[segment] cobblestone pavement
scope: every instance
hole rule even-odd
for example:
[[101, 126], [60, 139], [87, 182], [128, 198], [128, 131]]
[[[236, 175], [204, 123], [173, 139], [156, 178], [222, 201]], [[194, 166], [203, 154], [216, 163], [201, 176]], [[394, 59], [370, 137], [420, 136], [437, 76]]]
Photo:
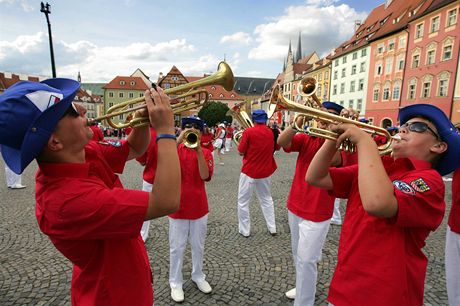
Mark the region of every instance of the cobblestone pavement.
[[[214, 177], [207, 185], [208, 198], [210, 206], [206, 244], [204, 270], [214, 291], [208, 295], [201, 293], [190, 279], [191, 267], [190, 249], [186, 250], [183, 270], [185, 282], [184, 286], [185, 300], [184, 305], [292, 305], [283, 294], [296, 285], [290, 245], [290, 239], [285, 205], [295, 167], [296, 154], [276, 153], [278, 168], [272, 178], [272, 192], [276, 208], [278, 235], [273, 237], [268, 234], [257, 200], [254, 195], [251, 205], [251, 237], [244, 238], [238, 234], [236, 212], [237, 192], [241, 158], [234, 150], [225, 155], [225, 165], [216, 165]], [[0, 176], [0, 305], [70, 305], [70, 293], [71, 265], [53, 246], [45, 235], [41, 234], [36, 223], [34, 205], [34, 175], [37, 167], [34, 161], [23, 174], [23, 182], [28, 188], [21, 190], [7, 190], [4, 174]], [[150, 229], [150, 236], [146, 244], [154, 276], [155, 305], [172, 305], [168, 283], [169, 255], [167, 218], [153, 220]], [[444, 269], [444, 239], [447, 216], [442, 226], [429, 237], [425, 251], [429, 259], [425, 291], [425, 305], [447, 305]], [[331, 225], [318, 270], [318, 277], [316, 305], [326, 305], [328, 287], [335, 265], [340, 226]], [[141, 167], [132, 161], [127, 164], [122, 180], [127, 188], [141, 188]], [[450, 204], [450, 182], [446, 182], [446, 201]], [[3, 160], [0, 165], [3, 170]]]

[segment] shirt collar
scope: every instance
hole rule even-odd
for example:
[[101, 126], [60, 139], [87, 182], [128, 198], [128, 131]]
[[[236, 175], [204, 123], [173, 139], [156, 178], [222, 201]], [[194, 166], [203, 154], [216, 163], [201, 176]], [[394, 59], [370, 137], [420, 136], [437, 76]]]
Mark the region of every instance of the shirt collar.
[[392, 159], [394, 158], [388, 157], [387, 158], [383, 160], [389, 163], [394, 163], [396, 167], [400, 167], [399, 166], [411, 169], [418, 170], [432, 169], [433, 168], [431, 163], [427, 161], [414, 159], [415, 158], [399, 158], [395, 160]]
[[54, 177], [74, 177], [79, 178], [88, 177], [90, 167], [89, 163], [55, 163], [39, 162], [38, 164], [40, 169], [45, 176]]

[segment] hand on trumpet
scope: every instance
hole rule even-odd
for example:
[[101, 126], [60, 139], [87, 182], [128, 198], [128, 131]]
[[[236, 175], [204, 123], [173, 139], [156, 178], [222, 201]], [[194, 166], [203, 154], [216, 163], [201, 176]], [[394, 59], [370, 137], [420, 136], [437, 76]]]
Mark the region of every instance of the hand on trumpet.
[[353, 124], [347, 123], [340, 123], [338, 124], [332, 124], [328, 127], [331, 131], [340, 135], [337, 137], [336, 146], [337, 148], [342, 150], [354, 152], [354, 148], [362, 145], [366, 146], [371, 145], [376, 145], [371, 136], [362, 129], [357, 126]]
[[157, 87], [145, 91], [145, 98], [147, 109], [141, 109], [136, 112], [136, 117], [138, 116], [149, 117], [150, 123], [155, 130], [159, 134], [175, 134], [174, 125], [174, 119], [169, 97], [165, 94], [161, 88]]
[[340, 111], [340, 116], [354, 120], [357, 120], [359, 117], [359, 111], [354, 109], [350, 108], [349, 109], [343, 108], [341, 112]]

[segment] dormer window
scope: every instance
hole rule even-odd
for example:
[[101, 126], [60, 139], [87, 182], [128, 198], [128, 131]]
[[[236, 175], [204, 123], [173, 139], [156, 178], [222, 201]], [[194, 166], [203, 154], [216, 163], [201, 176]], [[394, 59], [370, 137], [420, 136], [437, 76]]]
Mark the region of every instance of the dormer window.
[[123, 80], [121, 80], [120, 82], [120, 86], [121, 84], [122, 86], [126, 84], [127, 83]]
[[131, 81], [130, 84], [132, 86], [133, 86], [137, 83], [135, 81]]
[[221, 98], [224, 98], [224, 95], [222, 93], [218, 96]]
[[216, 90], [216, 88], [217, 87], [213, 86], [212, 85], [211, 90]]
[[174, 81], [178, 81], [178, 77], [176, 76], [172, 76], [171, 80], [172, 79]]

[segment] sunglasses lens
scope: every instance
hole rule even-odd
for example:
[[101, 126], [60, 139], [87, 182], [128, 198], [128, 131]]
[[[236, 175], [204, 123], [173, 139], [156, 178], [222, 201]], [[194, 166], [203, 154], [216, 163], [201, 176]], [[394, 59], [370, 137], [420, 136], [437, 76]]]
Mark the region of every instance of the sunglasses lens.
[[426, 123], [420, 122], [414, 122], [409, 125], [409, 130], [412, 131], [420, 133], [427, 131], [428, 127]]

